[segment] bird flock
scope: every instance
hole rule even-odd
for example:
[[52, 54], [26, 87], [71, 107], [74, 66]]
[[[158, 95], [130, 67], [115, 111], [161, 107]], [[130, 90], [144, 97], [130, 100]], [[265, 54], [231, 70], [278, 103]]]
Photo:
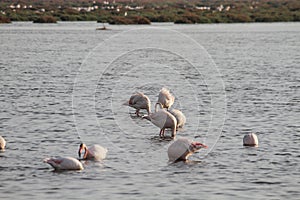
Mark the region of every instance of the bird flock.
[[[158, 94], [158, 99], [156, 103], [154, 112], [151, 112], [151, 101], [145, 94], [138, 92], [132, 95], [128, 101], [123, 104], [135, 108], [135, 114], [143, 119], [147, 119], [154, 125], [160, 128], [159, 136], [163, 139], [165, 138], [165, 129], [171, 129], [171, 138], [175, 139], [176, 132], [186, 124], [186, 116], [179, 110], [170, 107], [174, 104], [175, 98], [167, 88], [163, 87]], [[89, 160], [100, 161], [106, 158], [107, 149], [97, 144], [88, 148], [86, 144], [82, 143], [79, 145], [78, 156], [80, 158], [66, 157], [59, 157], [45, 158], [42, 162], [49, 164], [56, 170], [83, 170], [84, 168], [81, 160]], [[195, 152], [203, 148], [208, 148], [205, 144], [187, 139], [189, 138], [180, 137], [172, 142], [167, 151], [169, 160], [170, 162], [185, 161]], [[252, 133], [245, 135], [243, 139], [243, 146], [251, 146], [258, 147], [258, 139], [256, 134]], [[0, 135], [0, 151], [5, 151], [6, 142], [4, 138]], [[140, 116], [140, 110], [147, 110], [147, 115]]]

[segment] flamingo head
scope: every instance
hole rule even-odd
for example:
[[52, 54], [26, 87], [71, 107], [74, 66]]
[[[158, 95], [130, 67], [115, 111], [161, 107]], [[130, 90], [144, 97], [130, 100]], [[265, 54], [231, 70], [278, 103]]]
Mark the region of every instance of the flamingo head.
[[[87, 148], [85, 144], [83, 143], [81, 143], [79, 147], [78, 154], [79, 158], [81, 158], [81, 154], [84, 149], [85, 153], [84, 155], [85, 155], [87, 151]], [[84, 156], [84, 157], [85, 157], [86, 156]]]
[[206, 146], [206, 145], [199, 142], [191, 142], [190, 146], [190, 150], [193, 152], [195, 152], [201, 149], [202, 148], [208, 148], [208, 146]]

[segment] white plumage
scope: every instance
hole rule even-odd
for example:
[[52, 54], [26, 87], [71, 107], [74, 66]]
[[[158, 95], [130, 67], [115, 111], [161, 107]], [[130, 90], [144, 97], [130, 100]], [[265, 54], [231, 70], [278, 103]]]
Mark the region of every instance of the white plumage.
[[173, 104], [175, 100], [175, 98], [170, 92], [168, 89], [163, 87], [160, 91], [158, 96], [158, 100], [157, 102], [161, 103], [163, 107], [164, 108], [165, 108], [169, 109]]
[[[147, 119], [153, 123], [153, 124], [161, 129], [160, 132], [160, 137], [164, 137], [164, 132], [166, 128], [170, 128], [172, 131], [172, 137], [175, 137], [176, 133], [177, 121], [175, 117], [170, 113], [167, 111], [163, 109], [159, 110], [156, 108], [154, 113], [151, 113], [147, 116], [142, 117], [146, 119]], [[159, 103], [157, 103], [156, 106], [158, 105], [162, 105]]]
[[0, 137], [0, 150], [4, 150], [6, 145], [6, 143], [5, 139], [1, 136]]
[[85, 152], [83, 158], [84, 159], [89, 160], [93, 160], [98, 161], [102, 160], [106, 158], [106, 155], [108, 151], [107, 149], [99, 145], [94, 145], [89, 148], [84, 144], [80, 144], [79, 151], [78, 150], [79, 157], [81, 157], [81, 153], [84, 149]]
[[249, 133], [251, 134], [246, 134], [243, 139], [243, 145], [246, 146], [256, 146], [257, 148], [258, 144], [258, 138], [256, 134], [254, 133]]
[[48, 163], [49, 164], [56, 170], [82, 170], [84, 169], [82, 163], [78, 160], [72, 157], [57, 157], [53, 158], [48, 158], [44, 159], [44, 163]]
[[207, 146], [199, 142], [195, 142], [186, 138], [183, 138], [183, 137], [174, 141], [168, 148], [168, 154], [169, 160], [170, 162], [181, 161], [186, 161], [190, 155], [191, 155], [202, 148], [207, 148]]
[[177, 128], [181, 128], [185, 125], [186, 121], [186, 117], [185, 116], [180, 110], [176, 109], [169, 110], [170, 113], [174, 116], [175, 116], [175, 117], [177, 121]]
[[138, 92], [130, 97], [129, 101], [124, 104], [125, 105], [127, 105], [136, 109], [136, 115], [139, 116], [139, 111], [142, 109], [146, 109], [148, 113], [149, 116], [151, 108], [151, 103], [149, 98], [147, 96], [142, 93]]

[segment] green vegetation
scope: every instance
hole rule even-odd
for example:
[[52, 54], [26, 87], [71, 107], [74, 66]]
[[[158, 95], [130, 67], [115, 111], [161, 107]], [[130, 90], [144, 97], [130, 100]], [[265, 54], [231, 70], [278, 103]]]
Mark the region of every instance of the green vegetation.
[[0, 23], [10, 23], [11, 22], [10, 19], [4, 16], [0, 15]]
[[127, 0], [73, 0], [69, 1], [57, 0], [25, 0], [21, 1], [17, 0], [2, 0], [0, 3], [0, 23], [8, 23], [11, 21], [32, 21], [42, 23], [52, 23], [58, 21], [97, 21], [102, 23], [119, 24], [148, 24], [155, 22], [193, 23], [236, 23], [259, 22], [283, 22], [300, 21], [300, 0], [191, 0], [187, 1], [181, 0], [169, 0], [165, 1], [153, 0], [141, 0], [137, 1]]
[[38, 18], [33, 21], [35, 23], [56, 23], [57, 21], [57, 19], [55, 17], [51, 16], [43, 15], [45, 16], [42, 16]]

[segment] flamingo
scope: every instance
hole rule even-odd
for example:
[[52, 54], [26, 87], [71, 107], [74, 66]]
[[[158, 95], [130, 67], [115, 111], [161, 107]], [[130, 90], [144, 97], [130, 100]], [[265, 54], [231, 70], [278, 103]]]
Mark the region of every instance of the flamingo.
[[42, 162], [50, 164], [55, 170], [82, 170], [84, 169], [82, 163], [78, 160], [72, 157], [56, 157], [52, 158], [47, 158]]
[[80, 159], [81, 155], [81, 153], [84, 149], [85, 152], [83, 156], [83, 159], [88, 160], [92, 160], [99, 161], [105, 159], [106, 155], [108, 150], [105, 148], [99, 145], [93, 145], [92, 147], [88, 148], [87, 147], [85, 144], [81, 143], [79, 149], [78, 154]]
[[177, 128], [181, 128], [185, 125], [186, 121], [186, 117], [185, 116], [180, 110], [176, 109], [169, 110], [170, 113], [174, 116], [175, 116], [175, 117], [177, 121], [177, 127], [175, 128], [179, 129]]
[[243, 145], [246, 146], [252, 146], [257, 147], [258, 145], [258, 138], [256, 134], [254, 133], [249, 133], [251, 134], [246, 134], [243, 139]]
[[155, 112], [143, 117], [143, 119], [146, 119], [152, 122], [153, 124], [161, 129], [160, 132], [160, 137], [164, 137], [164, 132], [166, 128], [171, 128], [172, 132], [172, 137], [175, 137], [176, 133], [177, 122], [175, 117], [170, 113], [167, 111], [163, 109], [159, 110], [157, 109], [157, 105], [163, 106], [159, 103], [156, 103], [155, 110]]
[[208, 148], [207, 146], [199, 142], [196, 142], [183, 137], [182, 137], [173, 142], [168, 148], [168, 153], [169, 161], [171, 162], [182, 161], [186, 161], [188, 158], [190, 156], [195, 152], [201, 149], [202, 148]]
[[4, 150], [6, 145], [6, 143], [5, 139], [1, 136], [0, 137], [0, 150]]
[[[185, 116], [180, 110], [176, 109], [171, 109], [173, 110], [168, 110], [168, 112], [169, 112], [176, 118], [177, 124], [176, 129], [181, 128], [183, 127], [186, 122], [186, 118]], [[159, 102], [157, 102], [155, 106], [155, 112], [157, 112], [158, 111], [157, 106], [158, 104], [160, 107], [160, 109], [163, 109], [163, 105]]]
[[167, 110], [173, 105], [175, 98], [169, 91], [168, 89], [163, 87], [160, 91], [158, 97], [158, 102], [162, 104], [163, 106], [163, 108], [167, 108]]
[[141, 116], [139, 114], [140, 109], [146, 109], [148, 113], [149, 116], [151, 108], [151, 103], [149, 97], [143, 94], [143, 93], [137, 92], [139, 93], [134, 94], [130, 97], [129, 101], [123, 104], [132, 107], [136, 109], [136, 112], [135, 112], [137, 116]]

